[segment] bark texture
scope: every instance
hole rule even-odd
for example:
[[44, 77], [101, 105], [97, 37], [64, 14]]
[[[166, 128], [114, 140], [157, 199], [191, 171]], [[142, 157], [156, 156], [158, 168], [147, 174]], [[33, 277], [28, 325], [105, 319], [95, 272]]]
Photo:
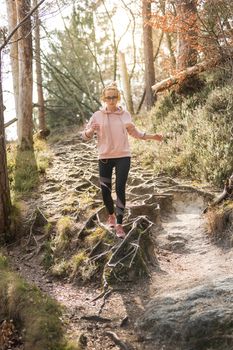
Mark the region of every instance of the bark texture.
[[[39, 16], [38, 9], [37, 9], [34, 14], [35, 24], [35, 28], [34, 32], [35, 38], [35, 50], [36, 72], [37, 93], [38, 97], [38, 115], [39, 129], [42, 134], [44, 134], [46, 130], [45, 111], [44, 98], [43, 94], [42, 81], [42, 73], [41, 62], [40, 49], [41, 51], [40, 44], [40, 21]], [[37, 0], [32, 1], [34, 8], [37, 4]]]
[[120, 52], [119, 53], [119, 63], [121, 71], [121, 77], [123, 86], [124, 96], [126, 103], [127, 108], [129, 112], [133, 114], [134, 112], [132, 97], [130, 84], [128, 72], [124, 53]]
[[143, 0], [142, 3], [143, 26], [143, 39], [144, 49], [145, 71], [145, 85], [146, 93], [145, 98], [146, 106], [147, 110], [151, 109], [151, 108], [154, 104], [156, 98], [151, 88], [155, 83], [155, 71], [154, 66], [153, 47], [152, 32], [152, 28], [148, 23], [150, 19], [151, 15], [151, 1], [145, 0]]
[[[18, 111], [19, 89], [19, 70], [18, 49], [18, 31], [17, 33], [16, 31], [11, 40], [10, 49], [10, 54], [12, 73], [14, 96], [15, 104], [16, 118], [18, 118]], [[7, 0], [6, 3], [7, 7], [8, 29], [10, 34], [17, 25], [17, 17], [16, 6], [16, 2], [11, 0]]]
[[[20, 39], [18, 43], [19, 61], [19, 105], [18, 128], [18, 144], [21, 149], [29, 149], [33, 147], [32, 131], [33, 127], [32, 120], [32, 43], [31, 26], [31, 22], [30, 18], [25, 22], [23, 23], [18, 30], [18, 34]], [[18, 22], [21, 22], [25, 16], [29, 13], [30, 9], [30, 2], [27, 0], [16, 0], [17, 14]]]
[[196, 5], [197, 1], [195, 0], [178, 0], [177, 3], [178, 29], [177, 34], [177, 67], [176, 67], [178, 71], [182, 70], [197, 63], [197, 40], [198, 36], [197, 25], [197, 9]]
[[5, 143], [4, 126], [3, 103], [2, 86], [1, 63], [1, 51], [0, 54], [0, 240], [5, 234], [9, 227], [10, 223], [10, 206], [11, 208], [10, 195], [9, 186], [7, 172], [6, 145]]

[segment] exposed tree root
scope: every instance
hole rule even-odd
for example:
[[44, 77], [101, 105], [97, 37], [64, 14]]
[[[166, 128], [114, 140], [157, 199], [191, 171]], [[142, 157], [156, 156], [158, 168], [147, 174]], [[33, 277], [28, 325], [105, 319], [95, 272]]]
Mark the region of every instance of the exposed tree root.
[[130, 347], [123, 341], [118, 337], [116, 333], [110, 331], [106, 331], [104, 334], [110, 338], [120, 349], [125, 350], [132, 350], [132, 349], [131, 345]]
[[223, 200], [228, 200], [228, 199], [232, 200], [233, 198], [233, 173], [225, 182], [223, 192], [208, 206], [203, 210], [203, 213], [206, 213], [209, 209], [214, 207], [219, 204], [222, 203]]
[[91, 321], [105, 323], [110, 323], [112, 320], [111, 319], [102, 317], [98, 315], [99, 316], [95, 315], [84, 315], [86, 316], [82, 316], [81, 319]]
[[99, 315], [101, 314], [106, 302], [107, 298], [112, 294], [113, 290], [112, 289], [108, 289], [110, 290], [106, 291], [103, 297], [103, 301], [98, 312], [98, 316]]
[[33, 256], [38, 255], [40, 254], [44, 247], [45, 243], [49, 237], [49, 233], [45, 232], [45, 228], [48, 223], [48, 221], [43, 213], [39, 207], [36, 207], [36, 208], [31, 214], [29, 219], [27, 223], [27, 226], [29, 226], [29, 234], [23, 246], [23, 248], [29, 249], [32, 251], [25, 258], [24, 256], [24, 260], [30, 260]]
[[[115, 235], [114, 231], [110, 230], [102, 223], [104, 220], [102, 216], [104, 213], [101, 207], [97, 212], [91, 215], [77, 234], [76, 243], [76, 248], [86, 247], [84, 253], [88, 256], [85, 260], [85, 266], [93, 266], [93, 270], [89, 279], [101, 280], [103, 289], [101, 293], [94, 298], [93, 301], [101, 300], [101, 304], [97, 315], [93, 315], [97, 318], [100, 317], [108, 299], [113, 293], [119, 290], [119, 288], [115, 289], [112, 285], [126, 281], [133, 281], [138, 278], [150, 276], [151, 267], [157, 265], [158, 263], [155, 253], [152, 233], [152, 229], [155, 224], [145, 216], [140, 216], [125, 225], [125, 229], [127, 233], [126, 237], [122, 240]], [[82, 267], [75, 272], [73, 279], [82, 280]], [[86, 246], [86, 242], [90, 241], [92, 235], [97, 235], [97, 241], [89, 246]]]

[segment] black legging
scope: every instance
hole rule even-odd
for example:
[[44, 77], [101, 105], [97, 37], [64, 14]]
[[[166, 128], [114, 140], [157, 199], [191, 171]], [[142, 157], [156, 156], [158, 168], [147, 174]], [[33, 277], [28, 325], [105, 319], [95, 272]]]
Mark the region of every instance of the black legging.
[[125, 206], [125, 191], [126, 183], [130, 167], [130, 157], [121, 157], [123, 158], [103, 159], [99, 160], [99, 168], [100, 182], [102, 193], [103, 200], [106, 207], [110, 215], [114, 213], [114, 205], [111, 193], [112, 187], [112, 177], [113, 169], [115, 166], [116, 180], [116, 193], [117, 197], [116, 204], [116, 216], [118, 224], [122, 224]]

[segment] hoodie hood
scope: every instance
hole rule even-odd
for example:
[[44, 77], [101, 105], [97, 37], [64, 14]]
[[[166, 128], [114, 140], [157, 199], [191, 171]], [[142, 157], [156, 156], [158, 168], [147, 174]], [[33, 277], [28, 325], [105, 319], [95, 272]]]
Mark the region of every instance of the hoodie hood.
[[113, 111], [113, 112], [106, 109], [107, 108], [100, 109], [101, 112], [107, 115], [110, 114], [121, 115], [125, 112], [121, 106], [118, 106], [116, 111]]

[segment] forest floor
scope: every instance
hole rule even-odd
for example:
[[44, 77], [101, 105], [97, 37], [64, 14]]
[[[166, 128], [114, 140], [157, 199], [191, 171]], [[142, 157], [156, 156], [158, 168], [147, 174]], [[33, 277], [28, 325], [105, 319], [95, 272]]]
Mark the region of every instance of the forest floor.
[[[212, 309], [220, 309], [225, 301], [219, 301], [221, 292], [214, 296], [213, 290], [220, 290], [220, 283], [230, 283], [228, 299], [233, 297], [233, 250], [214, 244], [206, 232], [206, 223], [202, 212], [211, 196], [208, 188], [195, 188], [189, 185], [180, 183], [176, 180], [161, 176], [156, 177], [153, 173], [142, 168], [139, 160], [134, 158], [129, 178], [129, 184], [127, 190], [128, 208], [137, 206], [142, 208], [140, 215], [144, 215], [145, 201], [153, 195], [164, 195], [167, 199], [161, 202], [159, 213], [153, 220], [154, 213], [152, 208], [150, 220], [154, 222], [153, 231], [155, 252], [158, 263], [151, 270], [150, 278], [116, 285], [103, 306], [103, 299], [94, 300], [102, 292], [101, 281], [85, 284], [64, 279], [56, 279], [43, 267], [42, 260], [43, 251], [37, 251], [37, 244], [28, 244], [28, 237], [23, 237], [20, 245], [8, 246], [8, 253], [14, 267], [27, 281], [34, 283], [44, 292], [48, 294], [64, 306], [63, 320], [70, 338], [77, 339], [82, 335], [87, 341], [86, 349], [91, 350], [124, 349], [152, 350], [181, 349], [213, 349], [207, 345], [192, 345], [190, 329], [185, 333], [184, 329], [187, 325], [187, 317], [191, 318], [194, 323], [194, 305], [187, 305], [187, 300], [194, 300], [189, 296], [195, 294], [195, 315], [198, 320], [197, 312], [208, 314]], [[84, 200], [88, 181], [98, 185], [97, 163], [95, 153], [95, 145], [91, 143], [83, 144], [78, 135], [73, 133], [65, 140], [52, 144], [53, 162], [46, 172], [37, 193], [24, 201], [29, 211], [38, 206], [50, 222], [54, 224], [68, 211], [68, 201], [71, 195], [76, 198], [76, 207], [73, 206], [69, 213], [76, 221], [77, 231], [95, 209], [95, 204], [90, 209], [88, 199], [84, 205]], [[177, 300], [181, 301], [186, 307], [177, 309]], [[228, 346], [224, 339], [224, 350], [232, 349], [232, 344]], [[120, 340], [119, 344], [111, 338], [117, 336]], [[187, 309], [192, 309], [192, 313], [187, 315]], [[211, 328], [206, 322], [205, 326], [207, 330]], [[232, 312], [232, 303], [227, 308]], [[79, 200], [81, 192], [83, 203]], [[218, 338], [218, 345], [223, 338]], [[170, 308], [170, 300], [174, 307]], [[214, 337], [210, 330], [209, 336]], [[207, 305], [210, 309], [206, 310]]]

